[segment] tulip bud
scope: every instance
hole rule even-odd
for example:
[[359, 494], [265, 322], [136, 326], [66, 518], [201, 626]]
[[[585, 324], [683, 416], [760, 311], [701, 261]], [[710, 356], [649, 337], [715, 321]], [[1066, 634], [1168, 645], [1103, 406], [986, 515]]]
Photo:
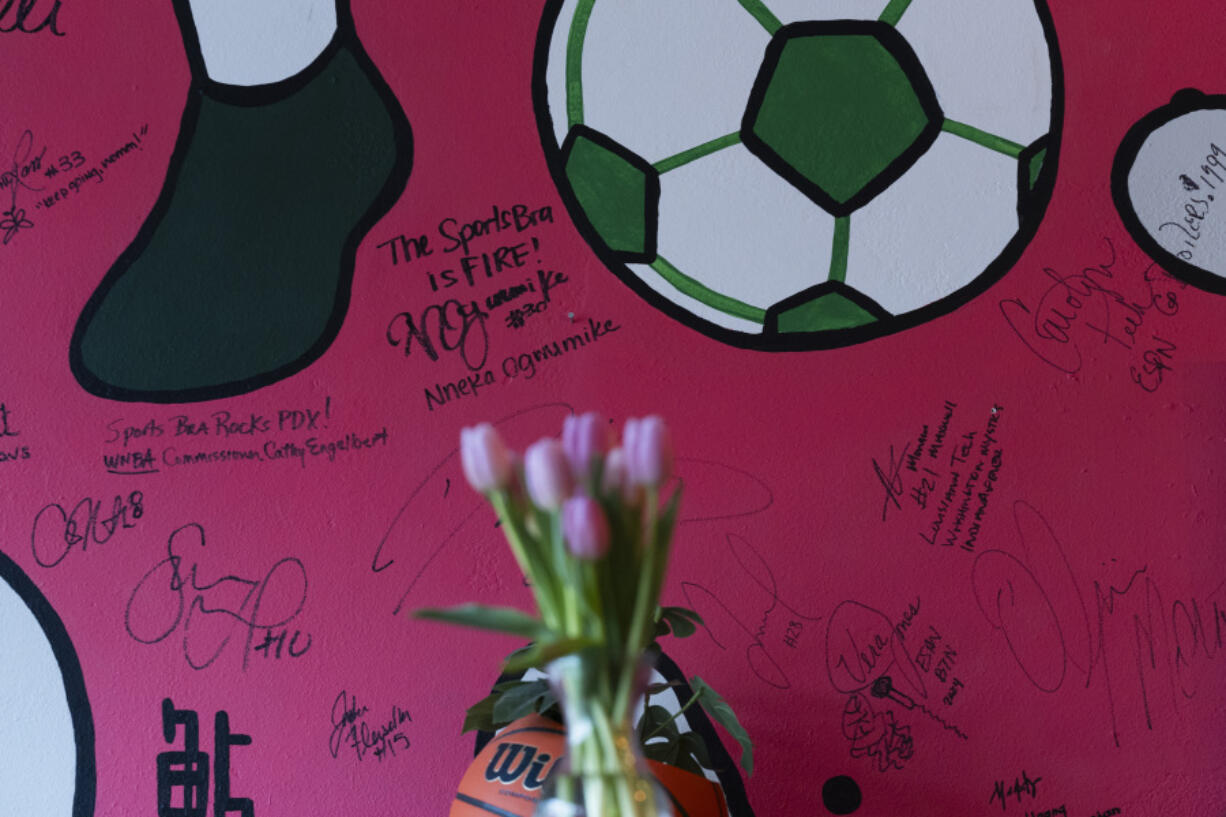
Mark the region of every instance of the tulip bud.
[[599, 415], [593, 412], [589, 412], [582, 415], [570, 415], [564, 421], [562, 437], [562, 445], [571, 468], [572, 474], [577, 481], [587, 480], [590, 475], [593, 459], [598, 456], [604, 454], [608, 447], [608, 435], [605, 422]]
[[460, 446], [463, 471], [466, 479], [475, 490], [482, 493], [489, 493], [503, 488], [509, 483], [511, 475], [511, 460], [510, 455], [499, 435], [492, 425], [484, 423], [477, 426], [462, 429]]
[[670, 436], [662, 418], [653, 415], [636, 421], [627, 421], [624, 440], [628, 478], [633, 485], [658, 486], [671, 476], [673, 460]]
[[642, 421], [637, 418], [630, 418], [626, 420], [623, 432], [622, 449], [628, 453], [634, 449], [639, 435], [639, 428]]
[[551, 511], [558, 509], [571, 492], [572, 482], [568, 463], [561, 444], [554, 438], [545, 438], [530, 446], [524, 454], [524, 473], [529, 495], [537, 507]]
[[624, 449], [615, 448], [604, 456], [604, 470], [601, 476], [601, 496], [618, 499], [631, 509], [637, 506], [641, 497], [642, 488], [630, 481], [630, 476], [626, 470]]
[[586, 495], [579, 495], [566, 500], [562, 508], [562, 528], [564, 538], [571, 553], [580, 559], [593, 560], [603, 557], [609, 549], [610, 532], [608, 522], [599, 503]]
[[619, 448], [615, 448], [604, 456], [604, 469], [601, 475], [601, 493], [605, 494], [610, 497], [625, 497], [626, 489], [629, 485], [625, 477], [625, 451]]

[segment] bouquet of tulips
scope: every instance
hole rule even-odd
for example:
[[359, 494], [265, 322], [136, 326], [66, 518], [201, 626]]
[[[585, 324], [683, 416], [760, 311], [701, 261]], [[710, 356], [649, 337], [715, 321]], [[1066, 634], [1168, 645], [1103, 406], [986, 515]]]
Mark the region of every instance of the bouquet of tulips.
[[[536, 599], [537, 616], [512, 608], [468, 604], [449, 609], [419, 611], [417, 616], [518, 635], [532, 642], [507, 658], [503, 672], [516, 675], [531, 667], [548, 670], [553, 686], [540, 682], [512, 682], [469, 710], [466, 728], [513, 720], [529, 705], [543, 712], [560, 692], [582, 704], [595, 741], [587, 747], [571, 745], [571, 764], [596, 769], [613, 763], [611, 737], [621, 724], [629, 725], [646, 687], [644, 659], [650, 662], [659, 634], [690, 635], [702, 621], [691, 609], [659, 605], [680, 499], [679, 487], [666, 498], [662, 494], [672, 475], [673, 457], [669, 432], [663, 420], [654, 416], [626, 421], [620, 445], [613, 444], [608, 423], [595, 413], [567, 417], [560, 440], [546, 437], [527, 448], [520, 460], [489, 423], [461, 431], [461, 459], [466, 480], [492, 504], [512, 552]], [[696, 694], [680, 709], [699, 703], [743, 745], [742, 764], [750, 769], [752, 746], [727, 704], [696, 676], [690, 683]], [[636, 742], [678, 736], [673, 722], [678, 714], [647, 705]], [[640, 814], [627, 808], [602, 813]], [[705, 761], [705, 752], [696, 746], [694, 754]], [[575, 731], [565, 705], [569, 731]]]

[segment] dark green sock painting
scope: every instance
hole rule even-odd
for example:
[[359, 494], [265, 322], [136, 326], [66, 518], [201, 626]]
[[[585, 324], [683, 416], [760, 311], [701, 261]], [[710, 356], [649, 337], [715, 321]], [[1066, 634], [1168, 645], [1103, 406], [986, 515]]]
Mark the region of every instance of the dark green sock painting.
[[253, 89], [194, 87], [164, 190], [146, 224], [97, 289], [78, 321], [70, 353], [74, 375], [88, 391], [112, 399], [178, 403], [244, 393], [290, 375], [319, 357], [335, 337], [347, 307], [356, 247], [362, 236], [398, 197], [408, 176], [410, 141], [407, 121], [357, 43], [338, 38], [310, 69], [277, 85]]

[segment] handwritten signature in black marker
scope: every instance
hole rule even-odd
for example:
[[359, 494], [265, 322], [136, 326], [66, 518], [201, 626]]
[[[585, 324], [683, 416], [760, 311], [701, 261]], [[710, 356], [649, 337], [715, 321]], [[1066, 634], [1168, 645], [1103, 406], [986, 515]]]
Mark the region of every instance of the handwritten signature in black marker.
[[894, 687], [891, 677], [887, 675], [882, 675], [875, 680], [869, 690], [873, 697], [891, 700], [906, 709], [919, 711], [938, 723], [946, 730], [951, 732], [963, 740], [969, 740], [968, 736], [959, 728], [935, 712]]
[[140, 579], [129, 598], [125, 613], [125, 628], [133, 639], [143, 644], [157, 644], [179, 631], [185, 660], [194, 669], [204, 669], [212, 665], [231, 641], [236, 630], [244, 631], [242, 666], [246, 671], [257, 632], [262, 630], [266, 638], [274, 628], [285, 627], [301, 613], [305, 605], [308, 583], [305, 569], [300, 559], [288, 557], [278, 560], [261, 579], [253, 579], [227, 574], [210, 581], [202, 579], [200, 562], [206, 543], [204, 527], [196, 523], [190, 523], [175, 530], [167, 541], [166, 557], [155, 565]]
[[[1198, 693], [1196, 673], [1222, 653], [1226, 638], [1226, 581], [1219, 581], [1212, 591], [1199, 597], [1168, 599], [1146, 565], [1132, 571], [1124, 581], [1091, 581], [1092, 595], [1087, 595], [1050, 523], [1030, 504], [1020, 500], [1013, 505], [1021, 555], [1001, 550], [985, 551], [977, 557], [972, 573], [972, 590], [982, 615], [1000, 634], [1026, 679], [1042, 692], [1054, 693], [1062, 689], [1072, 666], [1089, 688], [1101, 673], [1113, 741], [1120, 746], [1120, 717], [1117, 708], [1118, 679], [1111, 669], [1135, 670], [1140, 706], [1146, 728], [1152, 732], [1161, 699], [1156, 696], [1162, 686], [1169, 690], [1172, 710]], [[1116, 641], [1123, 629], [1123, 646]]]
[[988, 801], [989, 805], [993, 802], [999, 800], [1002, 811], [1006, 810], [1008, 796], [1014, 796], [1020, 805], [1023, 795], [1028, 795], [1032, 799], [1037, 799], [1037, 784], [1043, 780], [1042, 776], [1030, 779], [1024, 768], [1019, 779], [1015, 777], [1013, 784], [1006, 789], [1006, 781], [1002, 780], [995, 781], [992, 793]]
[[781, 598], [773, 571], [757, 549], [744, 538], [733, 534], [727, 534], [726, 541], [730, 552], [744, 576], [765, 593], [765, 602], [758, 615], [758, 625], [753, 628], [741, 621], [728, 606], [706, 587], [691, 581], [681, 581], [681, 589], [688, 605], [703, 617], [705, 630], [719, 648], [729, 649], [712, 628], [720, 631], [726, 639], [734, 633], [738, 649], [743, 645], [745, 658], [751, 670], [760, 680], [777, 689], [790, 689], [791, 682], [765, 640], [769, 620], [776, 610], [787, 611], [792, 620], [803, 622], [819, 622], [821, 617], [799, 612], [795, 606]]
[[405, 357], [410, 356], [415, 340], [430, 360], [436, 362], [440, 359], [440, 352], [458, 352], [467, 367], [472, 371], [479, 371], [485, 366], [489, 350], [489, 339], [486, 321], [490, 314], [482, 309], [474, 299], [467, 302], [452, 298], [437, 304], [429, 305], [417, 317], [407, 311], [396, 314], [388, 324], [385, 334], [388, 344], [393, 347], [403, 346]]
[[890, 769], [902, 769], [904, 762], [914, 756], [914, 744], [909, 726], [899, 725], [892, 711], [875, 712], [868, 698], [858, 691], [849, 695], [842, 714], [842, 730], [845, 738], [851, 742], [850, 753], [853, 758], [868, 757], [874, 762], [878, 771], [884, 772]]
[[388, 756], [396, 756], [398, 745], [402, 750], [410, 747], [410, 741], [401, 728], [402, 724], [412, 720], [408, 711], [393, 705], [389, 719], [372, 727], [362, 718], [370, 712], [369, 706], [359, 705], [355, 696], [351, 697], [347, 691], [342, 691], [334, 701], [331, 713], [332, 731], [329, 740], [329, 750], [333, 758], [337, 758], [346, 743], [353, 749], [359, 762], [370, 752], [379, 762]]
[[1105, 260], [1069, 275], [1047, 266], [1042, 272], [1055, 283], [1046, 289], [1033, 309], [1020, 298], [1002, 299], [998, 305], [1003, 318], [1016, 335], [1039, 359], [1061, 372], [1076, 376], [1083, 366], [1083, 356], [1073, 331], [1078, 324], [1101, 337], [1103, 344], [1112, 343], [1130, 350], [1136, 348], [1138, 331], [1152, 311], [1167, 317], [1174, 316], [1179, 310], [1178, 296], [1169, 286], [1185, 287], [1151, 261], [1141, 274], [1146, 293], [1138, 298], [1126, 295], [1116, 288], [1123, 280], [1116, 277], [1117, 252], [1112, 241], [1104, 236]]
[[0, 230], [4, 233], [2, 243], [6, 246], [20, 230], [31, 228], [35, 225], [26, 216], [25, 208], [17, 208], [15, 200], [12, 208], [3, 212], [3, 218], [0, 218]]
[[882, 522], [887, 519], [888, 511], [892, 505], [896, 510], [901, 508], [899, 498], [904, 494], [904, 488], [901, 471], [906, 460], [910, 443], [903, 448], [896, 459], [894, 446], [890, 446], [887, 462], [887, 467], [883, 469], [875, 457], [871, 460], [874, 472], [885, 491], [882, 512]]
[[31, 15], [38, 5], [38, 0], [6, 0], [0, 8], [0, 33], [13, 33], [34, 34], [45, 29], [55, 36], [62, 37], [66, 34], [58, 28], [58, 14], [61, 10], [62, 0], [55, 0], [49, 9], [43, 4], [44, 15], [42, 21], [36, 23], [31, 19]]
[[59, 565], [76, 546], [85, 552], [91, 544], [104, 545], [119, 532], [136, 527], [145, 511], [142, 491], [132, 491], [126, 497], [115, 495], [108, 516], [101, 517], [103, 502], [90, 497], [80, 500], [69, 513], [60, 503], [50, 503], [36, 514], [31, 531], [31, 549], [36, 562], [45, 569]]
[[926, 699], [928, 695], [926, 686], [905, 644], [906, 627], [898, 626], [881, 611], [853, 600], [846, 600], [837, 605], [827, 622], [826, 649], [826, 661], [829, 680], [834, 688], [842, 692], [852, 693], [870, 688], [876, 680], [895, 667], [900, 675], [918, 695]]
[[29, 180], [39, 171], [46, 147], [34, 156], [34, 135], [28, 128], [20, 137], [9, 168], [0, 173], [0, 190], [11, 188], [11, 203], [9, 208], [0, 213], [0, 230], [3, 234], [0, 243], [7, 245], [20, 231], [32, 228], [34, 224], [27, 216], [25, 208], [18, 207], [18, 191], [22, 189], [38, 191], [43, 188], [32, 186]]
[[361, 716], [369, 711], [369, 706], [359, 705], [355, 697], [351, 700], [347, 692], [342, 690], [334, 701], [331, 712], [331, 721], [333, 728], [329, 741], [329, 749], [333, 758], [338, 757], [343, 743], [345, 730], [356, 724]]

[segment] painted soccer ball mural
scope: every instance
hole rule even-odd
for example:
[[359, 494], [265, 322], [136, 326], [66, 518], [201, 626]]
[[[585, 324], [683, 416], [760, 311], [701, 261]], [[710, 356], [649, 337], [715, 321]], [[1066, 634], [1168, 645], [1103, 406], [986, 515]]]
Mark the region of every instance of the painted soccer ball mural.
[[537, 46], [534, 93], [542, 140], [555, 180], [579, 229], [611, 270], [662, 310], [711, 336], [738, 346], [769, 349], [826, 348], [847, 345], [916, 325], [952, 309], [983, 291], [1013, 264], [1036, 230], [1053, 188], [1062, 106], [1059, 58], [1048, 11], [1039, 0], [553, 0], [546, 7]]

